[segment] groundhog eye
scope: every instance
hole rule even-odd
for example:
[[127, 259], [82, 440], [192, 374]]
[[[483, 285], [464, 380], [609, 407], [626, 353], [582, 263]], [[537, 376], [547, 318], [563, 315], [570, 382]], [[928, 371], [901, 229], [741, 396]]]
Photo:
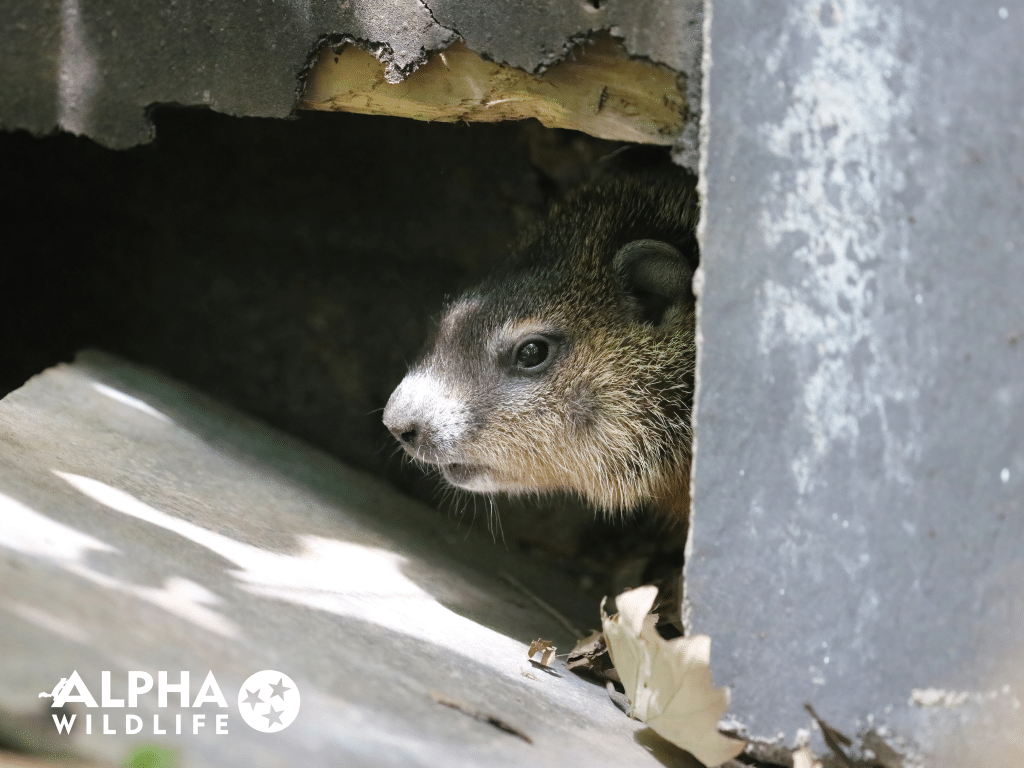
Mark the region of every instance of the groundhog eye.
[[547, 342], [541, 339], [530, 339], [521, 345], [516, 352], [516, 364], [519, 368], [530, 369], [535, 368], [543, 363], [548, 359], [550, 350]]

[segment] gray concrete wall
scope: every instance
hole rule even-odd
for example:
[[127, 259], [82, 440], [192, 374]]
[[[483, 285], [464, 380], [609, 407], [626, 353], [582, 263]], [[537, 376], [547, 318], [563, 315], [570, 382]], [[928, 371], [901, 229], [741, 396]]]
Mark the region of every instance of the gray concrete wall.
[[[797, 728], [811, 725], [805, 701], [834, 726], [852, 734], [886, 722], [929, 742], [928, 709], [911, 703], [915, 689], [940, 688], [993, 698], [1020, 696], [1007, 688], [1021, 668], [1019, 630], [1024, 624], [1024, 224], [1024, 5], [1000, 2], [744, 1], [713, 4], [706, 64], [703, 248], [693, 532], [687, 572], [692, 630], [712, 635], [716, 678], [733, 686], [733, 711], [754, 735], [792, 739]], [[949, 714], [959, 723], [970, 720], [967, 703]]]

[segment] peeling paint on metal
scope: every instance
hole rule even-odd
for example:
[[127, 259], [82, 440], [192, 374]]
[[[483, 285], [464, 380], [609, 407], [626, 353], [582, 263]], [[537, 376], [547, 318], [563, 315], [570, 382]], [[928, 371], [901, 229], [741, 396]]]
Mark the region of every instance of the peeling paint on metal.
[[[723, 650], [714, 673], [733, 690], [733, 714], [752, 734], [791, 737], [807, 723], [801, 704], [809, 701], [835, 728], [854, 735], [885, 728], [918, 753], [931, 755], [945, 740], [1019, 732], [1021, 714], [1007, 697], [984, 707], [908, 706], [911, 690], [987, 691], [1007, 683], [1021, 691], [1020, 639], [1023, 454], [1021, 450], [1022, 315], [1021, 198], [1024, 170], [1019, 116], [1024, 103], [1021, 13], [1000, 22], [995, 9], [945, 2], [858, 0], [717, 2], [706, 73], [700, 335], [691, 539], [686, 565], [689, 632], [710, 634]], [[775, 670], [776, 685], [764, 687], [764, 669]], [[1005, 721], [1008, 727], [992, 732], [978, 726]], [[820, 732], [813, 734], [814, 750], [825, 749]], [[995, 758], [979, 765], [1019, 763]]]
[[[844, 447], [853, 454], [864, 418], [877, 417], [883, 431], [885, 476], [909, 483], [907, 465], [920, 451], [914, 436], [919, 423], [912, 405], [920, 394], [920, 381], [893, 353], [893, 341], [886, 332], [885, 299], [913, 294], [901, 277], [910, 256], [907, 232], [878, 227], [894, 196], [906, 186], [902, 170], [906, 157], [895, 157], [889, 145], [892, 134], [903, 130], [913, 105], [917, 70], [898, 58], [903, 22], [901, 11], [866, 0], [823, 4], [815, 0], [791, 8], [785, 31], [765, 61], [768, 72], [777, 72], [788, 48], [810, 41], [817, 51], [808, 68], [792, 83], [789, 107], [781, 122], [761, 125], [761, 137], [773, 155], [793, 161], [787, 170], [773, 174], [760, 225], [769, 247], [792, 250], [793, 269], [803, 276], [793, 287], [768, 279], [759, 290], [762, 309], [759, 350], [767, 359], [779, 349], [791, 355], [801, 376], [794, 417], [809, 437], [791, 461], [791, 472], [801, 495], [814, 490], [821, 465], [831, 453]], [[896, 402], [910, 405], [909, 424], [892, 425], [889, 413]], [[883, 274], [876, 266], [884, 259], [889, 266]]]
[[961, 691], [955, 691], [939, 688], [912, 689], [908, 704], [924, 708], [953, 708], [962, 707], [968, 704], [980, 705], [1006, 697], [1012, 708], [1016, 710], [1021, 708], [1021, 702], [1010, 685], [1006, 684], [999, 688], [981, 692]]

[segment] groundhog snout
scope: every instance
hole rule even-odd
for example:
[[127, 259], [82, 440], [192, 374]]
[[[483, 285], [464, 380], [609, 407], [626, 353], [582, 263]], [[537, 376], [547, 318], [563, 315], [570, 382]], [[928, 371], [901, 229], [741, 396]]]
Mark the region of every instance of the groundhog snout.
[[461, 431], [457, 426], [461, 420], [461, 412], [457, 402], [440, 394], [438, 382], [427, 374], [414, 372], [408, 375], [394, 392], [388, 402], [383, 415], [383, 423], [405, 450], [418, 460], [433, 464], [442, 464], [460, 460], [458, 456], [452, 455], [454, 448], [460, 443]]
[[383, 420], [386, 427], [404, 448], [411, 453], [418, 456], [425, 449], [428, 454], [433, 442], [433, 430], [419, 419], [409, 414], [396, 413], [397, 409], [392, 410], [390, 406], [385, 411]]
[[388, 424], [384, 422], [393, 436], [404, 446], [414, 449], [419, 441], [421, 432], [421, 428], [418, 424], [401, 422], [393, 424]]
[[431, 431], [418, 422], [400, 421], [392, 425], [385, 423], [391, 433], [405, 449], [418, 456], [421, 452], [432, 453], [433, 440], [431, 438]]

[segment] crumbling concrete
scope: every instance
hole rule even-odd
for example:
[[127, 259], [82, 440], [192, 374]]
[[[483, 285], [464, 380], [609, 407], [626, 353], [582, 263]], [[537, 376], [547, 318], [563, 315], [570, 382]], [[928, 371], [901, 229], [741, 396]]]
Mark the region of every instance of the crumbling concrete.
[[[14, 0], [0, 8], [0, 26], [6, 33], [0, 53], [0, 126], [44, 133], [58, 127], [113, 147], [128, 147], [153, 138], [145, 109], [156, 103], [204, 105], [231, 115], [285, 117], [293, 111], [302, 71], [322, 40], [352, 38], [386, 62], [388, 80], [398, 81], [426, 61], [426, 56], [462, 38], [476, 53], [535, 73], [565, 58], [576, 40], [606, 28], [623, 38], [628, 51], [693, 76], [697, 68], [701, 6], [698, 1], [646, 0], [640, 3], [563, 0], [541, 4], [396, 0], [284, 3], [262, 0], [246, 3], [188, 1], [152, 7], [115, 0], [100, 2]], [[681, 138], [680, 151], [694, 157], [696, 124]], [[699, 76], [688, 78], [691, 106], [696, 107]]]
[[733, 687], [733, 714], [754, 736], [793, 740], [799, 728], [812, 726], [806, 702], [828, 723], [851, 736], [883, 725], [928, 749], [983, 727], [983, 701], [1014, 715], [1000, 733], [1021, 734], [1020, 626], [1024, 626], [1024, 407], [1024, 136], [1024, 11], [992, 4], [815, 1], [714, 3], [708, 56], [697, 415], [691, 552], [686, 568], [692, 630], [714, 637], [716, 679]]

